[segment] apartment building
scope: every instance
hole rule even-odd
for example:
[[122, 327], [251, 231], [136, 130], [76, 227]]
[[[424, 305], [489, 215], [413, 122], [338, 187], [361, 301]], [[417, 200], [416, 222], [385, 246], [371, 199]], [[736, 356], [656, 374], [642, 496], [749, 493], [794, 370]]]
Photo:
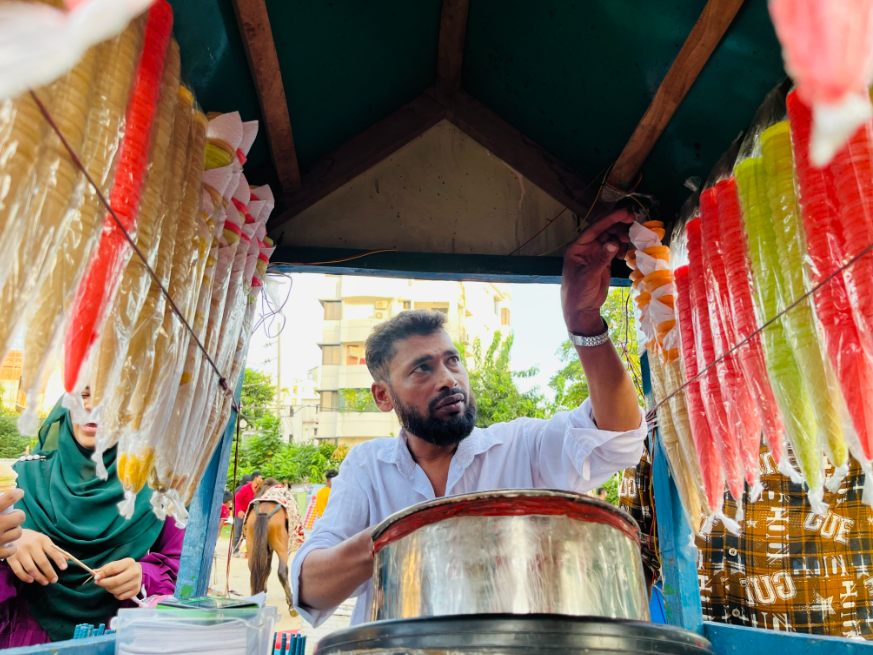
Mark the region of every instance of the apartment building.
[[394, 414], [378, 411], [369, 392], [372, 380], [365, 363], [364, 342], [375, 326], [404, 310], [423, 309], [443, 312], [447, 318], [447, 329], [456, 342], [470, 344], [477, 338], [487, 344], [495, 331], [510, 332], [510, 297], [506, 286], [489, 283], [336, 276], [335, 292], [320, 299], [323, 309], [322, 362], [319, 387], [320, 405], [317, 438], [351, 446], [371, 438], [397, 435], [400, 427]]

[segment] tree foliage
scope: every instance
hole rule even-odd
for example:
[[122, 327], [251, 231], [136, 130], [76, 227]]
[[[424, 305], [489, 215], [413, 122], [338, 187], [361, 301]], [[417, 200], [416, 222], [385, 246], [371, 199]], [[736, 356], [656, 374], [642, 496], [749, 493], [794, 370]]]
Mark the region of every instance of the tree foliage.
[[[610, 337], [634, 382], [640, 401], [643, 402], [640, 365], [637, 341], [629, 288], [624, 287], [611, 288], [601, 311], [609, 327]], [[573, 345], [568, 339], [561, 346], [556, 354], [565, 365], [549, 380], [549, 386], [555, 393], [552, 411], [568, 410], [577, 407], [589, 394], [588, 383]]]
[[495, 423], [512, 420], [519, 417], [544, 417], [544, 404], [542, 395], [536, 390], [520, 392], [515, 380], [534, 376], [537, 372], [535, 368], [522, 371], [512, 371], [510, 367], [510, 353], [514, 337], [496, 332], [488, 348], [484, 350], [479, 339], [475, 339], [467, 356], [468, 371], [471, 388], [478, 406], [477, 425], [482, 428]]
[[244, 431], [247, 436], [241, 443], [235, 444], [228, 470], [228, 486], [236, 485], [233, 475], [237, 458], [236, 479], [257, 470], [265, 476], [287, 481], [293, 484], [301, 482], [322, 482], [326, 471], [339, 465], [349, 450], [332, 444], [297, 444], [284, 442], [280, 435], [280, 420], [276, 413], [276, 389], [268, 375], [246, 368], [241, 395], [241, 409], [246, 422]]
[[5, 459], [16, 459], [24, 454], [28, 447], [32, 447], [37, 439], [24, 436], [18, 432], [17, 425], [17, 418], [18, 414], [0, 404], [0, 458]]

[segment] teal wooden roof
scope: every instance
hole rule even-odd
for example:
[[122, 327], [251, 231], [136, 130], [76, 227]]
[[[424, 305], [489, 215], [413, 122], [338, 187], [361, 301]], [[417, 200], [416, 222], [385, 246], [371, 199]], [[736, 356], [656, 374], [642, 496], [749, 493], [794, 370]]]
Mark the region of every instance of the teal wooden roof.
[[[462, 70], [462, 89], [587, 180], [596, 180], [620, 153], [706, 3], [702, 0], [470, 0]], [[280, 65], [301, 173], [305, 176], [325, 156], [436, 84], [441, 0], [271, 0], [266, 3]], [[638, 190], [657, 198], [659, 216], [673, 217], [689, 193], [684, 183], [690, 178], [705, 179], [714, 162], [748, 123], [765, 94], [784, 77], [782, 61], [765, 0], [747, 0], [644, 165]], [[245, 119], [262, 118], [231, 0], [171, 0], [176, 12], [175, 34], [181, 46], [184, 76], [207, 111], [239, 110]], [[256, 183], [277, 181], [262, 129], [249, 158], [249, 175]]]

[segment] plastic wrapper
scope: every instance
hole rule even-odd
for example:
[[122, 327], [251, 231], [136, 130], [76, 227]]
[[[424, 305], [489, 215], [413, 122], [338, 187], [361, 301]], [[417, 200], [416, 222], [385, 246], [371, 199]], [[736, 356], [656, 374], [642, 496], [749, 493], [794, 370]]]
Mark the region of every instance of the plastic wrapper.
[[827, 164], [859, 126], [870, 120], [871, 110], [868, 88], [873, 78], [873, 2], [866, 0], [769, 0], [770, 11], [783, 51], [786, 69], [797, 84], [797, 92], [806, 104], [814, 109], [814, 125], [809, 143], [811, 161], [818, 167]]
[[[176, 432], [168, 432], [167, 427], [176, 398], [175, 394], [190, 341], [190, 335], [170, 306], [164, 303], [160, 325], [156, 332], [154, 364], [148, 374], [139, 378], [137, 388], [132, 399], [131, 416], [121, 438], [136, 443], [150, 438], [159, 456], [184, 436]], [[192, 254], [199, 254], [197, 232], [199, 225], [199, 199], [205, 136], [205, 121], [200, 120], [201, 115], [192, 113], [191, 96], [186, 89], [183, 99], [188, 118], [185, 138], [187, 159], [181, 176], [185, 180], [180, 201], [179, 225], [173, 255], [172, 270], [168, 283], [168, 291], [178, 304], [183, 316], [190, 312], [189, 305], [196, 300], [197, 285], [190, 282], [193, 272], [201, 282]], [[162, 495], [168, 487], [153, 487], [156, 492], [152, 497], [152, 503], [160, 514], [166, 503]], [[183, 516], [184, 507], [173, 512]]]
[[[636, 299], [640, 310], [640, 325], [647, 337], [645, 347], [648, 352], [655, 402], [662, 402], [683, 384], [679, 362], [678, 341], [674, 336], [677, 332], [674, 304], [675, 290], [672, 271], [667, 262], [653, 257], [648, 253], [660, 247], [664, 234], [663, 224], [657, 221], [649, 221], [644, 224], [634, 223], [630, 231], [631, 242], [637, 249], [627, 259], [635, 271], [638, 264], [644, 275], [638, 286]], [[707, 505], [700, 466], [693, 438], [684, 394], [678, 393], [668, 399], [658, 412], [659, 434], [689, 522], [696, 533], [703, 525]], [[658, 268], [661, 261], [666, 268]]]
[[147, 9], [153, 0], [83, 0], [67, 11], [47, 3], [23, 2], [7, 2], [0, 5], [0, 99], [15, 97], [29, 89], [51, 82], [75, 66], [89, 48], [117, 35], [137, 16]]
[[96, 251], [89, 263], [77, 291], [65, 340], [64, 385], [69, 393], [75, 388], [83, 361], [95, 337], [108, 305], [118, 284], [118, 278], [131, 251], [122, 231], [133, 232], [135, 228], [146, 170], [154, 120], [161, 88], [162, 75], [172, 27], [172, 11], [165, 0], [159, 0], [149, 9], [141, 54], [126, 115], [124, 135], [120, 147], [114, 181], [109, 201], [122, 225], [118, 227], [110, 215], [105, 218], [105, 227]]
[[[766, 187], [767, 183], [762, 159], [756, 156], [742, 158], [735, 166], [735, 174], [741, 203], [751, 268], [755, 284], [753, 290], [759, 324], [764, 325], [762, 341], [766, 364], [774, 394], [781, 409], [788, 439], [809, 489], [812, 500], [820, 507], [823, 490], [823, 470], [818, 439], [818, 425], [807, 386], [782, 321], [774, 319], [780, 310], [777, 280], [780, 268]], [[781, 471], [799, 483], [798, 475], [789, 469], [787, 458], [783, 458]]]
[[810, 285], [822, 285], [812, 296], [830, 362], [837, 376], [857, 438], [857, 446], [852, 453], [869, 473], [873, 456], [873, 360], [869, 351], [863, 347], [864, 323], [853, 311], [845, 278], [849, 271], [838, 274], [839, 267], [845, 259], [845, 235], [839, 200], [836, 194], [833, 164], [822, 168], [813, 167], [808, 155], [808, 147], [812, 126], [812, 112], [794, 91], [788, 95], [787, 108], [790, 120], [797, 188], [807, 247], [807, 271]]
[[[74, 292], [99, 237], [105, 211], [96, 192], [81, 173], [70, 206], [72, 217], [65, 228], [55, 256], [38, 277], [29, 302], [24, 308], [25, 333], [21, 387], [27, 394], [27, 406], [19, 420], [19, 431], [23, 434], [35, 434], [39, 422], [36, 412], [47, 377], [59, 350]], [[89, 173], [104, 195], [108, 196], [132, 80], [141, 47], [143, 20], [136, 20], [118, 37], [97, 47], [97, 56], [101, 69], [96, 83], [93, 87], [86, 119], [85, 140], [80, 153]]]
[[[146, 259], [145, 263], [139, 256], [129, 256], [121, 274], [117, 292], [112, 299], [89, 363], [85, 382], [90, 386], [95, 420], [98, 426], [94, 458], [101, 475], [102, 452], [117, 442], [119, 435], [118, 424], [124, 420], [124, 402], [130, 395], [137, 376], [142, 374], [141, 363], [153, 353], [153, 332], [148, 332], [150, 288], [153, 284], [148, 268], [154, 269], [159, 277], [166, 277], [167, 252], [172, 253], [172, 237], [178, 216], [169, 216], [167, 200], [171, 186], [179, 186], [179, 180], [172, 177], [172, 165], [169, 160], [179, 85], [179, 48], [174, 44], [169, 49], [163, 76], [148, 169], [144, 183], [135, 239], [138, 248]], [[157, 302], [159, 293], [150, 294], [153, 302]]]
[[687, 264], [676, 267], [674, 271], [676, 290], [676, 302], [677, 316], [681, 339], [681, 352], [687, 386], [685, 392], [690, 424], [697, 454], [710, 514], [717, 515], [722, 512], [724, 496], [724, 476], [721, 465], [721, 454], [712, 434], [703, 402], [703, 391], [701, 378], [697, 378], [699, 373], [695, 329], [693, 317], [693, 301], [689, 268]]
[[[787, 121], [780, 121], [764, 130], [761, 136], [762, 157], [767, 181], [767, 190], [776, 239], [775, 243], [780, 260], [781, 275], [777, 277], [777, 290], [780, 294], [782, 309], [787, 308], [806, 292], [803, 270], [803, 255], [805, 248], [794, 186], [794, 170], [789, 127]], [[821, 443], [834, 466], [846, 470], [848, 454], [840, 408], [843, 400], [832, 370], [822, 349], [810, 300], [805, 300], [783, 315], [786, 335], [794, 350], [799, 365], [805, 376], [819, 424]]]
[[751, 275], [742, 224], [741, 210], [735, 179], [732, 175], [716, 182], [721, 253], [726, 272], [728, 299], [731, 315], [729, 323], [735, 344], [748, 339], [746, 344], [737, 349], [736, 357], [754, 398], [763, 431], [771, 454], [778, 466], [782, 459], [784, 427], [780, 411], [767, 376], [761, 339], [759, 335], [751, 336], [758, 330], [751, 287]]
[[734, 443], [726, 448], [726, 453], [736, 452], [745, 474], [745, 480], [752, 489], [760, 489], [759, 455], [762, 426], [759, 409], [753, 398], [748, 378], [744, 374], [738, 357], [739, 350], [732, 350], [739, 341], [730, 300], [731, 291], [727, 275], [728, 264], [722, 254], [722, 240], [717, 191], [716, 186], [709, 186], [700, 195], [700, 224], [704, 243], [703, 252], [704, 275], [703, 279], [713, 337], [715, 357], [722, 360], [720, 373], [723, 397], [726, 401], [726, 415], [729, 433]]
[[725, 359], [717, 363], [715, 344], [720, 335], [713, 333], [714, 322], [710, 320], [710, 309], [707, 303], [703, 249], [703, 240], [700, 219], [695, 218], [687, 223], [686, 230], [692, 317], [696, 349], [697, 369], [701, 375], [702, 400], [711, 433], [722, 460], [726, 485], [733, 498], [738, 501], [742, 498], [745, 478], [738, 438], [731, 428], [727, 411], [729, 401], [719, 381], [727, 375]]
[[[0, 352], [5, 353], [10, 339], [23, 313], [24, 305], [30, 302], [35, 281], [58, 254], [57, 244], [71, 215], [68, 210], [73, 200], [79, 174], [78, 169], [57, 135], [53, 130], [46, 135], [40, 149], [34, 172], [34, 184], [29, 190], [22, 219], [12, 234], [7, 234], [3, 249], [7, 258], [2, 266], [3, 278], [0, 282], [0, 310], [7, 320], [0, 322]], [[52, 85], [46, 96], [55, 122], [74, 150], [79, 152], [85, 140], [85, 123], [81, 117], [86, 116], [92, 82], [95, 82], [96, 51], [91, 49], [74, 69]]]

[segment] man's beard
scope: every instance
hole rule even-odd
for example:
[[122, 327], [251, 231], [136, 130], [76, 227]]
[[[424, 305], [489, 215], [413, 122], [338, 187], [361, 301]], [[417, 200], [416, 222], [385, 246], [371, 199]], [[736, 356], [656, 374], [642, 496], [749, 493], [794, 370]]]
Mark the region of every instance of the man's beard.
[[[392, 391], [391, 395], [399, 420], [406, 431], [432, 444], [442, 447], [458, 444], [470, 434], [475, 426], [476, 414], [476, 406], [472, 394], [468, 394], [458, 387], [444, 392], [429, 403], [427, 416], [423, 416], [413, 407], [403, 404]], [[460, 393], [464, 395], [465, 408], [464, 412], [445, 419], [437, 418], [434, 414], [435, 406], [449, 396]]]

